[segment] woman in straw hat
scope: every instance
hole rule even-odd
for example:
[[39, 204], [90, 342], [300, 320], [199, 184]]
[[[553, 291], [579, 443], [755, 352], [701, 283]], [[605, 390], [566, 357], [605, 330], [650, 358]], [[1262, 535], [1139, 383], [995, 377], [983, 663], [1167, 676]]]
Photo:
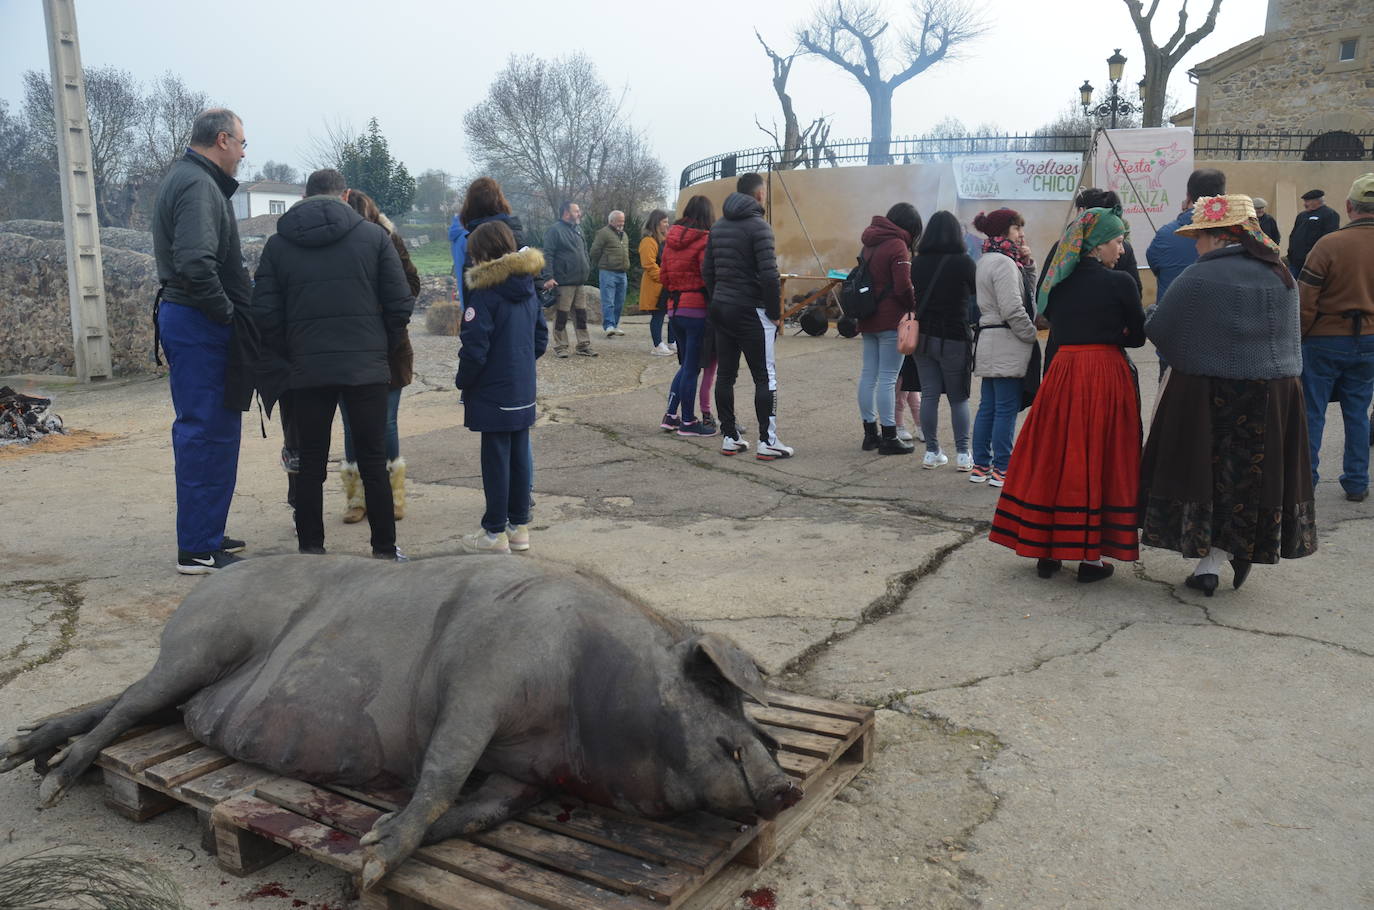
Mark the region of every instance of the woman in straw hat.
[[1094, 582], [1111, 576], [1114, 567], [1102, 557], [1132, 561], [1138, 556], [1137, 513], [1141, 435], [1140, 411], [1135, 373], [1123, 349], [1144, 346], [1144, 316], [1137, 287], [1130, 275], [1112, 270], [1124, 250], [1126, 227], [1120, 207], [1087, 209], [1068, 226], [1051, 260], [1037, 298], [1038, 307], [1051, 324], [1050, 348], [1053, 352], [1041, 386], [1015, 446], [989, 539], [1037, 561], [1037, 572], [1043, 579], [1055, 575], [1065, 559], [1079, 560], [1078, 582]]
[[1195, 237], [1199, 259], [1180, 275], [1151, 313], [1145, 330], [1171, 368], [1160, 390], [1142, 465], [1142, 542], [1200, 560], [1185, 583], [1210, 597], [1218, 586], [1220, 565], [1230, 561], [1234, 589], [1242, 586], [1253, 564], [1311, 555], [1317, 546], [1303, 394], [1298, 299], [1291, 274], [1283, 267], [1277, 245], [1261, 230], [1251, 197], [1235, 194], [1197, 199], [1191, 223], [1176, 230]]

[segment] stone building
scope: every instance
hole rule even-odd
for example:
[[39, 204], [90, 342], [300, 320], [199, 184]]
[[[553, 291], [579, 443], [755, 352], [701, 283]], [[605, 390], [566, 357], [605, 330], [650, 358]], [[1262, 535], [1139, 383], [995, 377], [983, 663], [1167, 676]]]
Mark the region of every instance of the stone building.
[[1356, 134], [1374, 132], [1374, 3], [1369, 0], [1269, 0], [1264, 33], [1195, 66], [1191, 72], [1197, 78], [1196, 129], [1200, 131], [1230, 130], [1248, 132], [1293, 131], [1319, 135], [1305, 157], [1347, 160], [1374, 155], [1374, 143], [1367, 134], [1362, 144]]

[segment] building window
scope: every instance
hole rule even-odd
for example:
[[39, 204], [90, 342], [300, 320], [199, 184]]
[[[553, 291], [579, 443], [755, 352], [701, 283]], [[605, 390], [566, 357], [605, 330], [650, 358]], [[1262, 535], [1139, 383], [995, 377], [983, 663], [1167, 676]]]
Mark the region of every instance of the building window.
[[286, 205], [284, 201], [278, 200], [271, 200], [269, 203], [269, 214], [279, 215], [284, 213], [286, 209]]
[[1340, 40], [1338, 55], [1338, 62], [1350, 62], [1356, 59], [1358, 41], [1357, 37]]

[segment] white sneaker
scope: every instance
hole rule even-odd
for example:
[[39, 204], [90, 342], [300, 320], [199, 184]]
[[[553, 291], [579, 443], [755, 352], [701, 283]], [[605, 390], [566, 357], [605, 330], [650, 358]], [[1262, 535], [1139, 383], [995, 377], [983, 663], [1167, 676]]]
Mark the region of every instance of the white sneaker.
[[661, 342], [660, 344], [652, 348], [650, 353], [657, 356], [673, 356], [674, 352], [666, 344]]
[[747, 440], [740, 438], [724, 436], [722, 440], [721, 449], [721, 455], [731, 456], [749, 450], [749, 444]]
[[908, 442], [912, 441], [913, 439], [911, 432], [906, 429], [905, 426], [898, 426], [895, 431], [897, 439]]
[[923, 458], [922, 467], [925, 469], [934, 469], [948, 464], [948, 457], [942, 452], [927, 452]]
[[960, 472], [971, 472], [973, 469], [973, 461], [970, 453], [958, 453], [956, 456], [956, 470]]
[[772, 443], [760, 442], [756, 454], [756, 460], [769, 461], [782, 458], [788, 458], [792, 457], [794, 453], [794, 449], [780, 443]]
[[609, 339], [613, 337], [616, 333], [615, 328], [613, 327], [606, 327], [604, 330], [604, 336]]
[[611, 331], [618, 336], [622, 336], [626, 333], [622, 330], [617, 326], [613, 326]]
[[671, 353], [676, 354], [678, 350], [678, 345], [674, 342], [668, 342], [668, 347]]
[[527, 524], [513, 525], [507, 524], [506, 534], [510, 550], [523, 552], [530, 549], [530, 532]]
[[509, 539], [504, 531], [493, 536], [484, 530], [460, 538], [459, 545], [463, 553], [482, 554], [508, 555], [511, 551]]

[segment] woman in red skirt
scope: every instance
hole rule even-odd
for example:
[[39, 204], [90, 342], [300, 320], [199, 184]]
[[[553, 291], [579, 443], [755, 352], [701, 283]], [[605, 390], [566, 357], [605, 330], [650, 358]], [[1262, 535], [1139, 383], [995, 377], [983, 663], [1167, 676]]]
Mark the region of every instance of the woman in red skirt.
[[1089, 208], [1069, 225], [1048, 267], [1038, 297], [1038, 307], [1051, 324], [1045, 377], [1012, 453], [1011, 463], [992, 525], [990, 539], [1036, 561], [1039, 577], [1050, 578], [1067, 558], [1079, 561], [1078, 582], [1090, 582], [1108, 578], [1114, 570], [1102, 557], [1131, 561], [1138, 557], [1137, 506], [1142, 429], [1135, 372], [1123, 349], [1144, 345], [1144, 317], [1136, 284], [1127, 274], [1111, 270], [1124, 250], [1125, 224], [1119, 208]]

